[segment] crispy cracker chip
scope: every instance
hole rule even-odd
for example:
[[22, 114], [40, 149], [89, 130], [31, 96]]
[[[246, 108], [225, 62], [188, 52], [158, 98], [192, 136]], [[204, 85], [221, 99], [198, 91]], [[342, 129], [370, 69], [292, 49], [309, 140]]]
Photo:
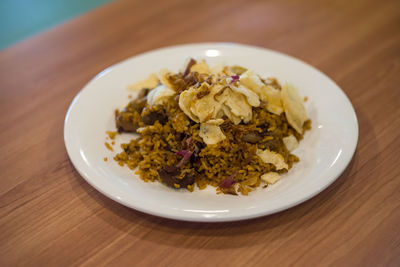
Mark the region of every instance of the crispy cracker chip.
[[162, 84], [169, 88], [174, 90], [174, 86], [171, 82], [169, 78], [169, 76], [173, 73], [167, 69], [161, 69], [159, 73], [159, 79]]
[[192, 72], [196, 72], [206, 74], [211, 74], [210, 68], [209, 68], [208, 64], [204, 61], [200, 61], [193, 65], [190, 69]]
[[281, 94], [282, 100], [286, 117], [289, 123], [298, 133], [303, 134], [303, 126], [304, 122], [308, 119], [303, 103], [302, 99], [298, 93], [297, 88], [292, 85], [286, 84], [282, 87]]
[[281, 99], [281, 92], [273, 87], [271, 86], [265, 86], [264, 88], [266, 95], [267, 106], [266, 107], [268, 111], [274, 114], [279, 115], [283, 112], [283, 107]]
[[278, 170], [284, 169], [288, 169], [288, 166], [284, 160], [283, 156], [282, 155], [272, 151], [268, 150], [269, 149], [263, 150], [257, 149], [257, 150], [256, 154], [261, 158], [264, 163], [269, 163], [273, 164], [276, 168]]
[[280, 91], [270, 86], [265, 85], [261, 80], [260, 77], [250, 70], [244, 72], [240, 77], [240, 83], [244, 86], [258, 95], [260, 100], [267, 102], [267, 110], [275, 114], [280, 115], [283, 111], [281, 100]]
[[285, 145], [288, 151], [292, 151], [297, 148], [299, 144], [298, 141], [295, 136], [291, 135], [290, 136], [284, 137], [282, 138], [283, 142]]
[[242, 94], [236, 92], [229, 88], [225, 88], [225, 89], [222, 95], [217, 98], [217, 99], [220, 103], [225, 105], [229, 108], [230, 112], [231, 113], [237, 117], [243, 120], [245, 123], [251, 120], [252, 116], [252, 108], [248, 103], [245, 96]]
[[236, 92], [242, 94], [246, 96], [247, 100], [248, 103], [252, 106], [257, 107], [260, 105], [260, 101], [258, 95], [252, 91], [241, 85], [237, 86], [239, 87], [234, 86], [230, 86], [231, 89]]
[[154, 73], [152, 74], [151, 74], [145, 79], [134, 84], [128, 86], [128, 90], [133, 92], [136, 91], [146, 88], [151, 89], [155, 88], [159, 83], [160, 82], [156, 74]]
[[[209, 87], [209, 93], [200, 99], [196, 96], [194, 96], [190, 104], [190, 110], [194, 115], [198, 117], [200, 122], [204, 122], [216, 118], [218, 113], [221, 108], [221, 104], [213, 96], [222, 89], [222, 85], [215, 85], [211, 87], [206, 83], [202, 83], [201, 87]], [[188, 90], [195, 91], [197, 96], [197, 92], [201, 90], [201, 88], [199, 89], [193, 87]]]
[[191, 111], [190, 107], [193, 100], [196, 96], [196, 92], [193, 90], [189, 89], [185, 91], [184, 91], [180, 94], [179, 101], [179, 106], [184, 113], [195, 122], [199, 122], [200, 121], [198, 117], [194, 114]]
[[223, 133], [218, 125], [207, 123], [202, 123], [201, 122], [199, 135], [207, 145], [217, 144], [219, 142], [225, 139], [226, 139], [226, 137]]
[[166, 99], [166, 98], [175, 94], [175, 91], [169, 88], [162, 84], [161, 84], [149, 92], [147, 96], [147, 103], [150, 105], [161, 105]]
[[274, 172], [270, 172], [266, 173], [262, 175], [261, 174], [261, 179], [265, 182], [269, 184], [273, 184], [280, 180], [280, 175], [278, 173]]

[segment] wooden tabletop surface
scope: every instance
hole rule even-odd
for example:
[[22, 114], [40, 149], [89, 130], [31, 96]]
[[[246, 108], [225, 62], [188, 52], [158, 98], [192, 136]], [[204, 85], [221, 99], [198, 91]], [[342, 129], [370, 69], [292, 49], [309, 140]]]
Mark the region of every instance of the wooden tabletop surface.
[[[400, 2], [371, 0], [359, 1], [302, 1], [298, 0], [244, 1], [207, 1], [162, 0], [114, 2], [0, 52], [0, 266], [60, 266], [83, 265], [148, 266], [228, 265], [233, 266], [400, 266]], [[205, 41], [238, 42], [269, 48], [295, 56], [317, 67], [338, 83], [353, 103], [359, 122], [359, 142], [353, 159], [341, 177], [327, 189], [307, 202], [277, 214], [252, 220], [230, 223], [192, 223], [169, 220], [148, 215], [127, 208], [107, 198], [90, 186], [76, 171], [68, 158], [63, 141], [63, 125], [66, 112], [73, 98], [92, 77], [105, 68], [138, 53], [164, 46]]]

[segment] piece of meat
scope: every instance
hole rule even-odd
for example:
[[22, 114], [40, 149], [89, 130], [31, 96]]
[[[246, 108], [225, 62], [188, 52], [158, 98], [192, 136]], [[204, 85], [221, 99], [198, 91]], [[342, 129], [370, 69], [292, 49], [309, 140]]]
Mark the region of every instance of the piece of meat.
[[163, 169], [159, 170], [158, 173], [163, 183], [170, 187], [174, 187], [175, 179], [175, 175], [166, 171], [164, 167]]
[[143, 89], [139, 91], [137, 98], [129, 102], [127, 106], [121, 111], [116, 111], [115, 115], [116, 127], [119, 132], [135, 132], [139, 127], [138, 122], [134, 122], [135, 113], [140, 114], [144, 108], [146, 104], [147, 100], [147, 95], [150, 89]]
[[197, 73], [199, 72], [190, 72], [186, 75], [184, 77], [182, 73], [175, 74], [170, 76], [170, 80], [174, 87], [177, 93], [180, 93], [185, 90], [192, 86], [197, 85], [195, 84], [200, 85], [207, 77], [208, 79], [208, 75], [202, 74]]
[[[168, 118], [164, 112], [160, 111], [157, 112], [155, 111], [151, 112], [142, 112], [142, 114], [144, 113], [147, 115], [142, 115], [141, 120], [144, 124], [149, 125], [155, 125], [153, 124], [157, 121], [159, 121], [159, 123], [164, 124], [168, 121]], [[146, 107], [144, 110], [145, 111]]]
[[242, 138], [242, 141], [254, 144], [259, 142], [263, 139], [262, 135], [257, 132], [253, 131], [248, 133], [243, 134]]
[[135, 115], [133, 114], [137, 111], [132, 112], [128, 111], [125, 108], [124, 110], [120, 112], [116, 109], [115, 116], [116, 127], [119, 133], [120, 132], [136, 132], [136, 131], [139, 127], [139, 126], [134, 120]]
[[160, 177], [163, 183], [170, 187], [176, 188], [175, 184], [179, 185], [179, 188], [187, 188], [188, 185], [192, 185], [195, 181], [194, 176], [188, 174], [182, 179], [178, 179], [177, 177], [180, 173], [180, 169], [174, 166], [170, 166], [166, 165], [162, 169], [158, 171]]
[[177, 132], [174, 136], [175, 137], [175, 141], [182, 141], [184, 139], [185, 135], [185, 134]]
[[195, 61], [192, 57], [187, 65], [185, 70], [183, 74], [183, 77], [187, 76], [190, 72], [191, 67], [196, 64], [196, 59]]
[[188, 185], [193, 185], [195, 181], [195, 179], [193, 175], [188, 174], [187, 173], [183, 179], [177, 179], [178, 181], [177, 183], [179, 184], [181, 188], [187, 188]]
[[119, 132], [136, 132], [136, 131], [139, 127], [139, 125], [134, 123], [133, 120], [129, 119], [129, 116], [123, 116], [127, 114], [120, 113], [120, 114], [116, 116], [116, 128], [117, 128]]
[[147, 102], [147, 95], [149, 91], [150, 90], [146, 88], [140, 90], [137, 97], [133, 100], [129, 102], [129, 104], [125, 107], [124, 111], [132, 111], [130, 112], [136, 111], [139, 113], [141, 113], [145, 106]]
[[143, 98], [147, 97], [148, 93], [149, 93], [150, 89], [146, 88], [144, 88], [140, 90], [137, 97], [139, 100], [139, 98]]
[[272, 140], [270, 140], [263, 142], [263, 146], [264, 144], [269, 150], [274, 151], [278, 151], [280, 146], [281, 146], [280, 142], [278, 140], [274, 139]]
[[137, 111], [139, 114], [143, 110], [147, 102], [147, 100], [145, 99], [135, 99], [134, 101], [133, 99], [123, 111]]

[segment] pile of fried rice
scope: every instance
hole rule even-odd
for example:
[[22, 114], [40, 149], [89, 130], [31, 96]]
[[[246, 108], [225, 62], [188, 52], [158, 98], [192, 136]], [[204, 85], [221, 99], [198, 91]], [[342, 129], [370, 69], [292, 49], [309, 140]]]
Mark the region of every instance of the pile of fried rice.
[[145, 181], [158, 181], [172, 188], [192, 191], [196, 188], [203, 189], [210, 185], [216, 188], [218, 193], [247, 195], [251, 191], [260, 186], [265, 187], [278, 181], [283, 173], [288, 172], [299, 158], [289, 152], [296, 148], [305, 131], [311, 128], [311, 122], [307, 117], [302, 98], [295, 87], [289, 84], [281, 85], [273, 78], [263, 78], [252, 71], [240, 66], [229, 66], [217, 65], [211, 68], [205, 61], [198, 61], [191, 59], [182, 71], [175, 73], [165, 69], [129, 87], [136, 95], [123, 110], [115, 112], [116, 126], [119, 133], [124, 132], [138, 133], [138, 137], [121, 145], [122, 151], [113, 158], [122, 166], [128, 166]]

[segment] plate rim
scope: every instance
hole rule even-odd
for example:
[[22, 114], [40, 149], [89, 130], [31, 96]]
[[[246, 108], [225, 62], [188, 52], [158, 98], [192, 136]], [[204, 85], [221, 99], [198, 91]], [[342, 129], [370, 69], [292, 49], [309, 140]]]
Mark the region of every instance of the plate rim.
[[[82, 178], [103, 195], [125, 206], [144, 213], [156, 216], [175, 220], [195, 222], [225, 222], [245, 220], [267, 216], [291, 208], [309, 200], [323, 191], [328, 187], [334, 183], [349, 166], [355, 153], [357, 147], [359, 136], [359, 130], [358, 119], [354, 107], [347, 95], [340, 86], [322, 71], [306, 62], [287, 54], [267, 48], [252, 45], [230, 42], [200, 42], [198, 43], [189, 43], [163, 47], [158, 48], [133, 55], [105, 68], [88, 81], [74, 97], [69, 106], [64, 121], [64, 144], [66, 148], [69, 159]], [[208, 218], [201, 216], [195, 216], [195, 217], [165, 213], [146, 209], [140, 206], [134, 205], [128, 201], [117, 197], [107, 192], [103, 188], [98, 186], [93, 179], [79, 168], [80, 162], [72, 156], [71, 148], [68, 144], [68, 129], [70, 114], [75, 104], [88, 86], [93, 82], [123, 63], [146, 55], [164, 50], [188, 48], [192, 47], [201, 50], [199, 46], [210, 47], [224, 47], [228, 46], [233, 47], [259, 50], [261, 52], [271, 52], [298, 62], [309, 67], [328, 80], [336, 86], [338, 90], [344, 97], [348, 103], [353, 115], [355, 140], [351, 149], [344, 159], [343, 166], [333, 174], [328, 182], [318, 189], [298, 200], [280, 206], [274, 209], [265, 211], [261, 211], [248, 215], [235, 215], [227, 217], [214, 217]]]

